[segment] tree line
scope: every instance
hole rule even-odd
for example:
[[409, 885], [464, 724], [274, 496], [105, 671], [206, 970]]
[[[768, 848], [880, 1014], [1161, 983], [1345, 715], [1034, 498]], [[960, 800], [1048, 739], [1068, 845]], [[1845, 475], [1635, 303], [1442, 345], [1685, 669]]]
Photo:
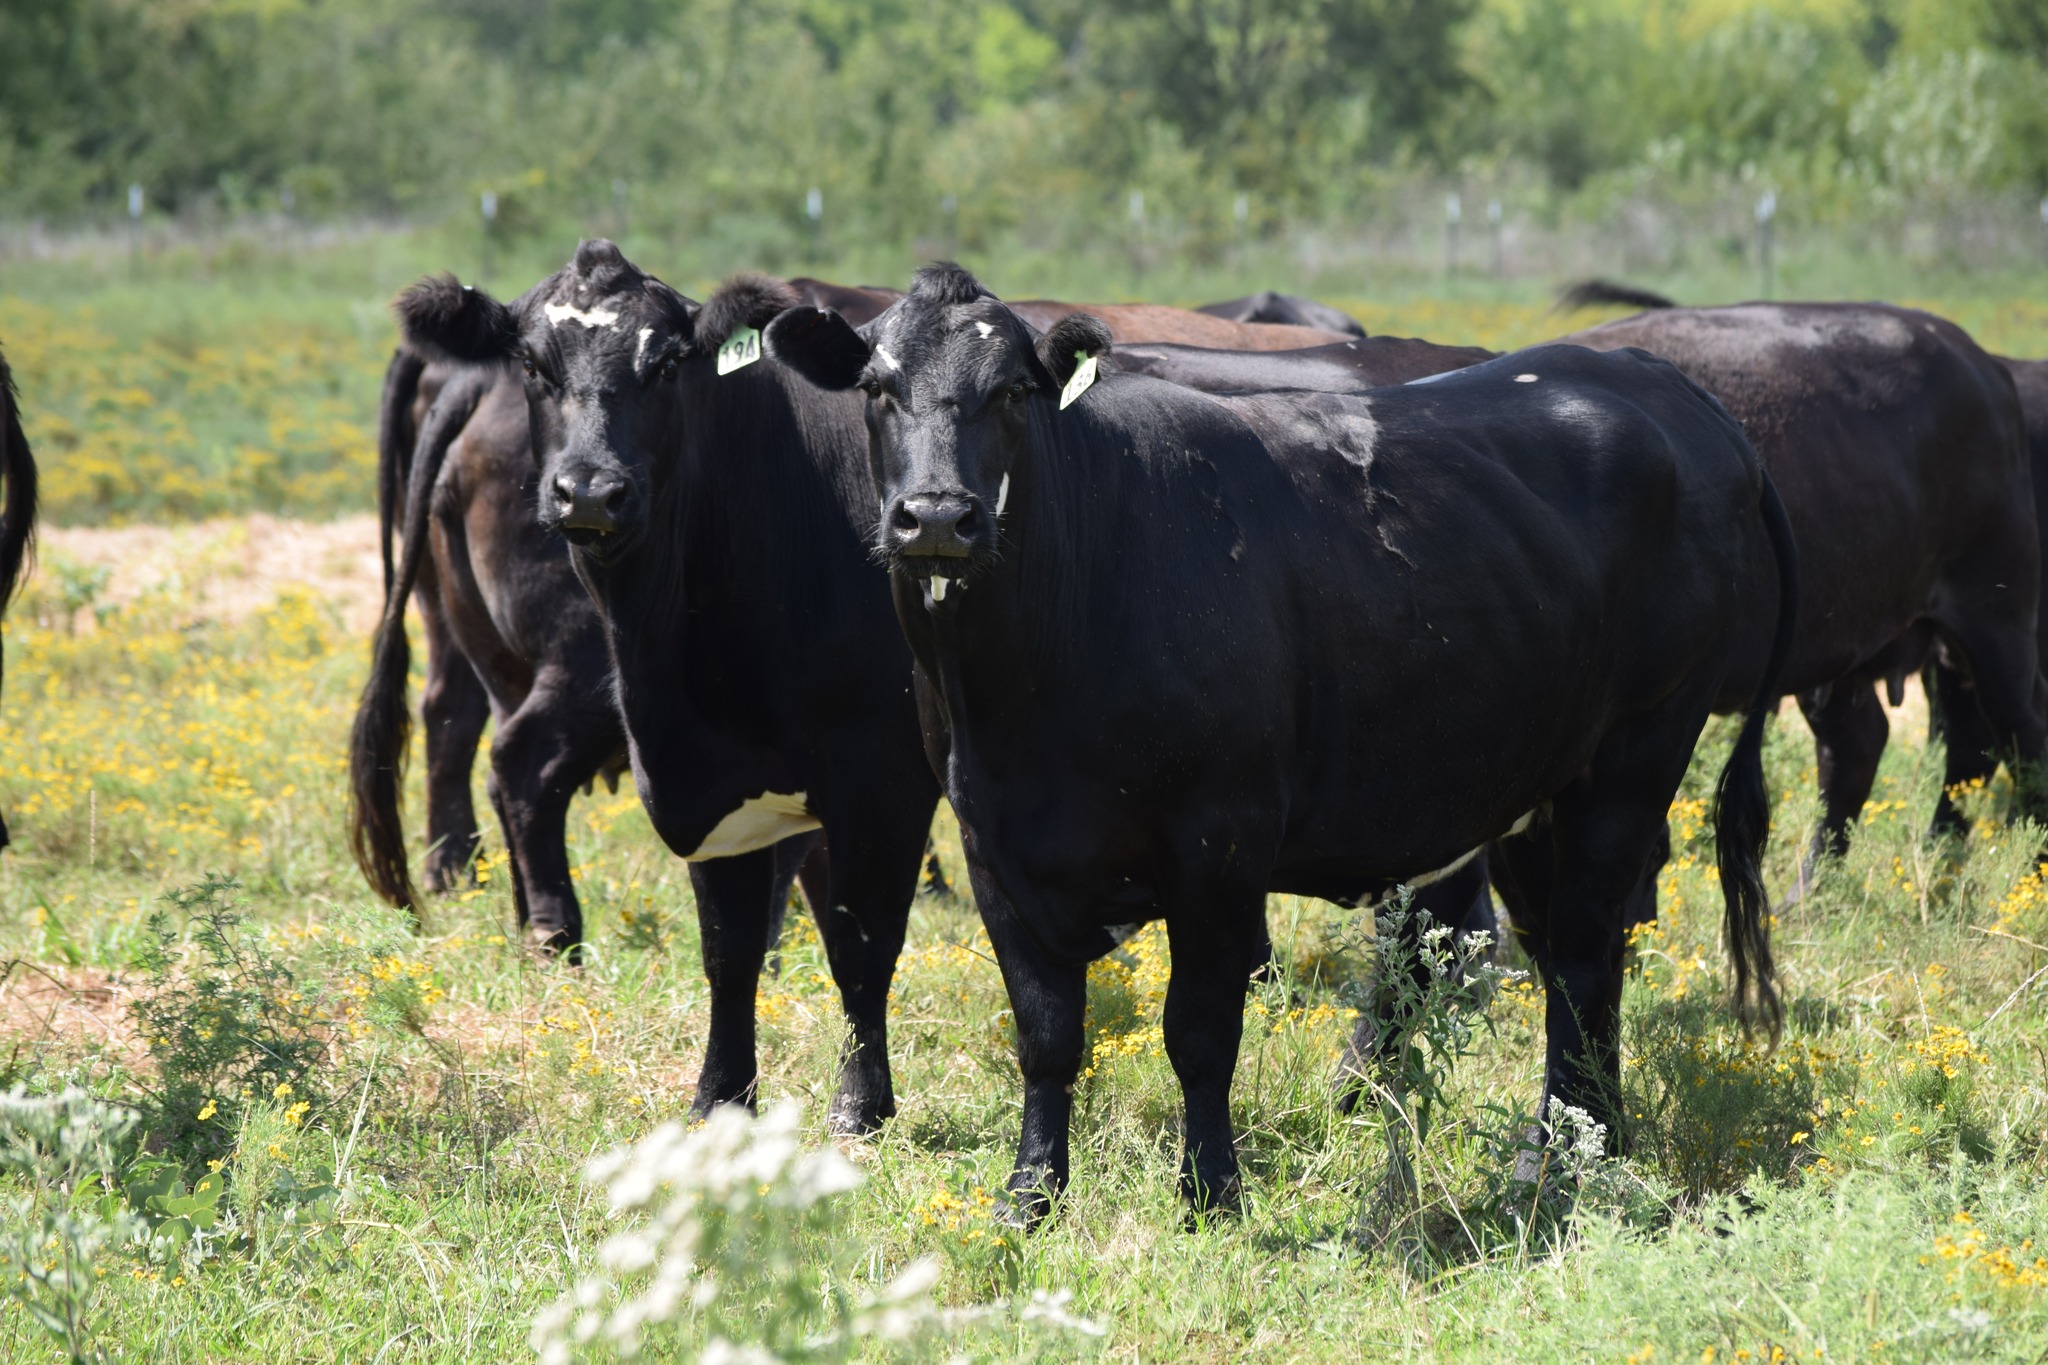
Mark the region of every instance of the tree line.
[[688, 231], [742, 236], [776, 254], [803, 250], [807, 193], [865, 234], [969, 247], [1019, 231], [1053, 242], [1139, 230], [1148, 214], [1209, 240], [1343, 217], [1377, 187], [1426, 179], [1511, 183], [1550, 203], [1616, 186], [1751, 183], [1799, 193], [1817, 214], [1846, 205], [2048, 190], [2048, 6], [2034, 0], [1126, 0], [1112, 6], [1075, 0], [0, 0], [0, 216], [64, 223], [118, 218], [135, 183], [153, 209], [177, 213], [421, 214], [496, 195], [506, 230], [569, 207], [659, 212]]

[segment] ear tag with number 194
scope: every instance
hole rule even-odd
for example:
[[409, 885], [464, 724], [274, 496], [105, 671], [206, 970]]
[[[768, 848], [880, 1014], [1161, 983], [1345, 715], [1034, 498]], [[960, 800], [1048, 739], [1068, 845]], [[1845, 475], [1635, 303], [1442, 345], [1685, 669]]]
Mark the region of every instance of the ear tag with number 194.
[[1066, 409], [1091, 387], [1097, 376], [1097, 356], [1077, 351], [1077, 366], [1062, 392], [1059, 405], [1061, 410]]
[[750, 327], [741, 327], [733, 332], [728, 341], [720, 347], [716, 355], [716, 373], [722, 376], [759, 360], [762, 356], [761, 335], [757, 329]]

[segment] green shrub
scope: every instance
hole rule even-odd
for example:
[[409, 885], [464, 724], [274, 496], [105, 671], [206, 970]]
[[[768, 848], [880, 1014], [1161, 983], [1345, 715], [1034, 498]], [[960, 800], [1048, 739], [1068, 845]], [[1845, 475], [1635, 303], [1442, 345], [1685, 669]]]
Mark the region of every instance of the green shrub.
[[235, 1129], [251, 1101], [291, 1101], [302, 1117], [312, 1099], [299, 1097], [324, 1045], [313, 1003], [294, 976], [247, 927], [232, 898], [240, 884], [232, 878], [208, 873], [198, 884], [170, 892], [166, 898], [186, 919], [184, 934], [163, 909], [149, 915], [146, 943], [137, 961], [146, 985], [129, 1010], [155, 1064], [155, 1076], [142, 1079], [145, 1125], [152, 1144], [190, 1168], [203, 1161], [225, 1159], [235, 1147]]

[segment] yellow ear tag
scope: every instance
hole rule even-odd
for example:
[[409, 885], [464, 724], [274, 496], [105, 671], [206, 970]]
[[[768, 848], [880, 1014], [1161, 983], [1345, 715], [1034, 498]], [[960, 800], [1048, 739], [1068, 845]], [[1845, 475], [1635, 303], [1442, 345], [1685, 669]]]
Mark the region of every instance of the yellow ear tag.
[[1066, 409], [1091, 387], [1097, 376], [1097, 357], [1077, 351], [1077, 365], [1070, 379], [1062, 391], [1059, 405], [1061, 410]]
[[743, 327], [736, 330], [725, 344], [720, 347], [716, 355], [716, 373], [722, 376], [759, 360], [762, 355], [761, 334], [756, 328]]

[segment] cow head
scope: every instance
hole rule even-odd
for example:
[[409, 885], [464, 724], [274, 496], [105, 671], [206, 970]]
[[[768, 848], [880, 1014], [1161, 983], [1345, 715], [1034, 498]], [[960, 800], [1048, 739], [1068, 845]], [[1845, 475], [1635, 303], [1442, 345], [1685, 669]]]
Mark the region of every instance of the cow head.
[[999, 553], [999, 532], [1013, 479], [1027, 477], [1033, 406], [1055, 402], [1081, 357], [1108, 351], [1109, 331], [1099, 320], [1080, 314], [1064, 317], [1041, 339], [965, 270], [949, 263], [920, 269], [909, 294], [896, 306], [858, 331], [829, 310], [797, 309], [779, 316], [764, 333], [767, 351], [817, 385], [835, 390], [858, 386], [868, 395], [867, 413], [880, 507], [878, 550], [896, 568], [924, 582], [927, 607], [946, 611], [950, 586], [967, 583]]
[[650, 505], [683, 433], [683, 376], [687, 368], [710, 360], [738, 326], [760, 325], [794, 302], [785, 287], [760, 277], [741, 277], [699, 305], [635, 266], [607, 239], [583, 241], [572, 262], [508, 305], [446, 277], [423, 281], [402, 294], [395, 305], [408, 342], [426, 353], [471, 363], [517, 363], [524, 373], [535, 456], [540, 470], [539, 520], [597, 559], [609, 558], [631, 545], [645, 527]]

